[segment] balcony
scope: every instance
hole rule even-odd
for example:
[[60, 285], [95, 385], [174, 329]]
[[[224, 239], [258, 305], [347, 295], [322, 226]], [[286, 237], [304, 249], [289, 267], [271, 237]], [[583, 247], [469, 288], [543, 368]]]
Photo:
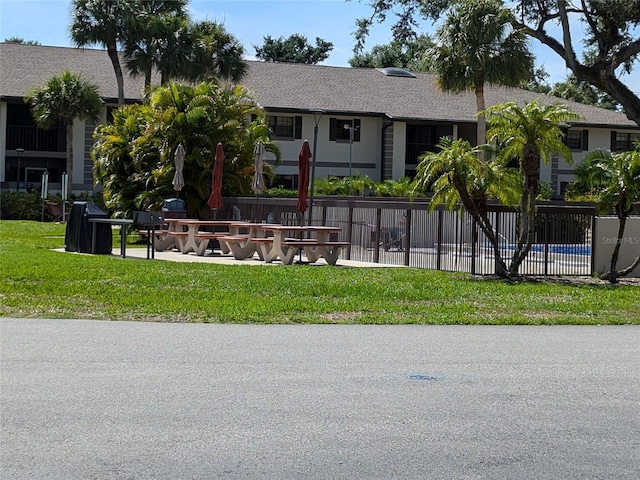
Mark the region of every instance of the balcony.
[[31, 151], [52, 152], [64, 152], [66, 149], [66, 142], [65, 133], [62, 128], [54, 128], [50, 130], [43, 130], [33, 126], [11, 126], [10, 124], [7, 128], [7, 137], [6, 150], [13, 150], [20, 148]]

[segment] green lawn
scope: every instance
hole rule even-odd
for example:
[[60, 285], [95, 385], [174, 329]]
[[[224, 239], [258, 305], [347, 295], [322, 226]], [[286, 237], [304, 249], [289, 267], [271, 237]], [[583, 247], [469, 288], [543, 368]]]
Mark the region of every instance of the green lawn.
[[180, 322], [289, 323], [463, 324], [640, 324], [640, 288], [636, 286], [578, 285], [541, 282], [507, 282], [474, 278], [468, 275], [408, 268], [367, 268], [313, 267], [296, 265], [265, 268], [252, 266], [170, 262], [56, 252], [51, 249], [63, 247], [65, 226], [51, 223], [2, 221], [0, 225], [0, 260], [2, 280], [0, 284], [0, 316]]

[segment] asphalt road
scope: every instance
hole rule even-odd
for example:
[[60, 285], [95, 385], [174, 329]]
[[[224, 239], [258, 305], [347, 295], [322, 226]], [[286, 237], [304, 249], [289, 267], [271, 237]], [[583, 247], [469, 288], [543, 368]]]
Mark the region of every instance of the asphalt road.
[[275, 326], [141, 323], [71, 320], [0, 319], [1, 479], [418, 479], [640, 479], [640, 327], [336, 326]]

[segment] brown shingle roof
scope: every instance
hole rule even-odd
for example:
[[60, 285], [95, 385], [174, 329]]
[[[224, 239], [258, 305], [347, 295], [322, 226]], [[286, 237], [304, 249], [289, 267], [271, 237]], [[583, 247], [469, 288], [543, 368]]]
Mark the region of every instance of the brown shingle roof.
[[[85, 49], [62, 47], [34, 46], [28, 45], [2, 43], [0, 47], [0, 97], [15, 97], [22, 98], [29, 91], [43, 85], [53, 76], [60, 75], [63, 71], [68, 70], [82, 74], [87, 80], [97, 85], [101, 96], [106, 99], [117, 99], [118, 95], [115, 74], [110, 60], [105, 50]], [[129, 76], [121, 61], [123, 69], [125, 98], [131, 100], [140, 99], [144, 88], [144, 78], [140, 76], [134, 77]]]
[[[243, 83], [254, 91], [259, 102], [267, 109], [279, 109], [306, 110], [321, 109], [335, 113], [352, 113], [356, 112], [383, 115], [397, 119], [415, 119], [441, 121], [475, 122], [476, 105], [474, 93], [470, 92], [462, 94], [448, 94], [438, 90], [435, 74], [415, 73], [416, 78], [396, 77], [387, 76], [374, 69], [351, 68], [262, 62], [250, 62], [249, 72]], [[621, 113], [582, 104], [520, 89], [485, 86], [485, 100], [487, 106], [512, 101], [522, 103], [536, 99], [545, 104], [560, 102], [567, 104], [571, 110], [584, 116], [585, 120], [577, 123], [593, 125], [623, 126], [634, 128], [639, 127]]]
[[[310, 111], [320, 109], [333, 113], [386, 116], [395, 119], [414, 119], [440, 121], [475, 122], [475, 98], [473, 93], [447, 94], [438, 90], [434, 74], [416, 73], [416, 78], [390, 77], [374, 69], [368, 69], [250, 61], [248, 72], [242, 83], [253, 91], [258, 102], [268, 110]], [[0, 97], [23, 97], [29, 90], [42, 85], [50, 78], [67, 69], [81, 73], [90, 81], [98, 85], [100, 94], [107, 99], [117, 99], [117, 88], [113, 68], [105, 50], [98, 50], [11, 44], [0, 44]], [[569, 106], [571, 110], [584, 116], [585, 120], [575, 125], [614, 126], [628, 128], [640, 128], [624, 114], [519, 89], [487, 86], [485, 90], [486, 104], [491, 105], [512, 101], [522, 103], [539, 98], [544, 104], [562, 101]], [[125, 71], [125, 98], [135, 100], [140, 98], [143, 90], [143, 77], [130, 77]], [[157, 76], [153, 83], [159, 83]]]

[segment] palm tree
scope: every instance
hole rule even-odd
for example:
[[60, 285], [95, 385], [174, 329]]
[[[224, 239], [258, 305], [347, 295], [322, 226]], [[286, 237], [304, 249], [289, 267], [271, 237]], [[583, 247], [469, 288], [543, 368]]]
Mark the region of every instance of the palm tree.
[[187, 153], [183, 172], [185, 183], [183, 194], [189, 216], [206, 218], [210, 212], [205, 202], [209, 196], [216, 145], [222, 142], [227, 159], [224, 163], [223, 195], [249, 194], [254, 171], [253, 149], [257, 141], [262, 142], [266, 150], [274, 154], [278, 163], [281, 155], [276, 143], [272, 141], [264, 112], [243, 86], [228, 87], [212, 82], [199, 84], [194, 87], [171, 83], [153, 90], [142, 106], [125, 106], [114, 114], [113, 124], [101, 125], [96, 131], [97, 142], [92, 151], [95, 164], [96, 179], [105, 187], [108, 208], [120, 212], [149, 207], [158, 207], [165, 198], [173, 193], [172, 180], [174, 172], [173, 154], [177, 145], [182, 143]]
[[97, 86], [88, 82], [79, 74], [67, 71], [58, 76], [52, 77], [45, 85], [28, 93], [25, 101], [30, 104], [33, 117], [39, 127], [44, 128], [51, 128], [60, 122], [64, 123], [66, 134], [66, 169], [69, 175], [68, 190], [71, 194], [73, 177], [73, 123], [76, 118], [85, 121], [97, 121], [103, 105]]
[[188, 29], [189, 21], [186, 11], [187, 0], [174, 0], [170, 2], [162, 0], [147, 0], [140, 3], [136, 16], [132, 18], [130, 30], [130, 34], [126, 40], [124, 49], [127, 69], [133, 74], [145, 74], [145, 87], [149, 87], [151, 83], [151, 76], [154, 68], [158, 68], [163, 76], [165, 76], [166, 66], [171, 64], [177, 72], [186, 65], [184, 60], [175, 65], [176, 50], [184, 57], [188, 56], [179, 48], [185, 37], [184, 31]]
[[202, 21], [193, 25], [192, 34], [194, 46], [193, 58], [190, 64], [192, 68], [189, 74], [189, 79], [196, 81], [209, 81], [213, 79], [219, 79], [239, 82], [244, 76], [248, 69], [247, 63], [243, 60], [244, 48], [234, 36], [227, 32], [223, 25], [209, 21]]
[[70, 28], [71, 38], [77, 47], [84, 47], [94, 45], [104, 46], [112, 63], [116, 77], [118, 92], [118, 105], [124, 105], [124, 89], [123, 74], [118, 55], [118, 44], [126, 39], [129, 32], [131, 19], [135, 17], [137, 0], [73, 0], [72, 7], [72, 22]]
[[535, 238], [535, 213], [536, 209], [535, 202], [539, 187], [540, 161], [548, 163], [552, 154], [559, 153], [569, 164], [572, 160], [571, 151], [563, 141], [565, 122], [581, 118], [581, 116], [572, 112], [563, 104], [541, 105], [537, 100], [527, 104], [523, 108], [512, 102], [490, 107], [481, 114], [488, 116], [489, 128], [487, 133], [491, 142], [499, 146], [499, 155], [506, 159], [518, 158], [522, 182], [522, 195], [520, 203], [520, 213], [516, 246], [510, 268], [510, 276], [517, 275], [519, 266], [527, 255]]
[[414, 193], [432, 190], [433, 196], [430, 205], [432, 211], [439, 204], [444, 204], [447, 209], [452, 210], [461, 205], [468, 211], [491, 243], [494, 253], [496, 276], [507, 277], [508, 271], [500, 252], [498, 238], [489, 218], [488, 211], [488, 202], [492, 197], [508, 205], [516, 202], [520, 192], [519, 177], [512, 170], [505, 168], [504, 164], [497, 160], [491, 161], [480, 160], [480, 151], [482, 147], [472, 147], [468, 141], [462, 139], [454, 140], [444, 137], [439, 144], [440, 151], [426, 153], [420, 156], [415, 181]]
[[614, 211], [619, 220], [619, 225], [615, 247], [612, 253], [609, 271], [602, 274], [600, 278], [616, 284], [619, 278], [631, 273], [640, 263], [640, 253], [631, 266], [617, 271], [617, 266], [620, 248], [623, 241], [626, 222], [632, 211], [634, 202], [640, 201], [640, 143], [636, 143], [635, 150], [613, 154], [609, 151], [600, 149], [590, 152], [576, 169], [576, 182], [571, 185], [569, 195], [583, 193], [597, 202], [599, 211], [604, 214]]
[[[94, 161], [93, 173], [95, 178], [101, 185], [106, 206], [112, 211], [115, 217], [126, 217], [130, 211], [145, 209], [146, 205], [139, 204], [137, 197], [141, 192], [145, 192], [151, 182], [150, 171], [146, 168], [147, 164], [141, 164], [140, 148], [136, 148], [136, 139], [144, 136], [146, 124], [140, 121], [131, 121], [131, 119], [144, 119], [147, 114], [147, 107], [139, 104], [124, 105], [113, 112], [111, 122], [105, 123], [97, 127], [96, 132], [97, 139], [92, 149], [91, 154]], [[147, 155], [147, 161], [151, 158], [157, 159], [157, 155]]]
[[[511, 29], [511, 23], [514, 18], [512, 12], [504, 7], [501, 0], [463, 0], [449, 14], [444, 24], [437, 30], [435, 47], [429, 50], [432, 68], [436, 72], [438, 85], [443, 91], [450, 92], [475, 91], [477, 112], [485, 111], [484, 88], [485, 83], [516, 87], [529, 79], [533, 70], [533, 58], [528, 49], [526, 36], [523, 31]], [[483, 144], [486, 140], [486, 119], [479, 114], [477, 126], [477, 145]]]

